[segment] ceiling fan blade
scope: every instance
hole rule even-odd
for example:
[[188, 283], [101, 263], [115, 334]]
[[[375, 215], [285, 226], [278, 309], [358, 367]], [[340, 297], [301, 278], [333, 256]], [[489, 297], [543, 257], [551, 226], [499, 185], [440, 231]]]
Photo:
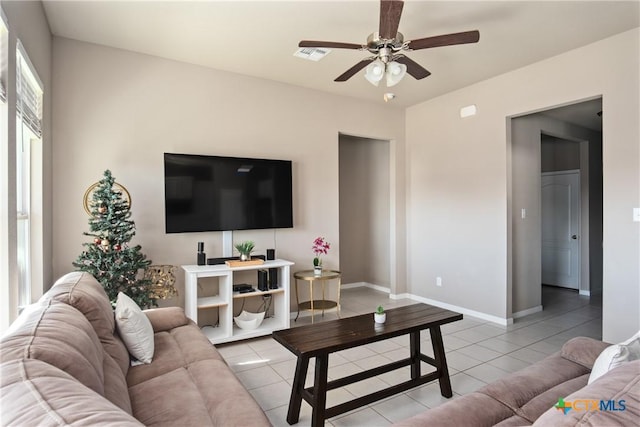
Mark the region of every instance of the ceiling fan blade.
[[450, 34], [430, 37], [409, 41], [408, 44], [409, 49], [416, 50], [437, 47], [461, 44], [474, 43], [478, 42], [480, 36], [479, 31], [476, 30], [470, 31]]
[[430, 75], [431, 73], [423, 67], [414, 61], [404, 55], [400, 55], [396, 57], [395, 56], [394, 61], [398, 62], [407, 66], [407, 73], [413, 77], [418, 80], [422, 79]]
[[403, 0], [381, 0], [380, 5], [380, 11], [379, 34], [380, 38], [385, 39], [392, 39], [396, 37], [403, 7]]
[[334, 81], [339, 82], [343, 82], [347, 80], [364, 68], [374, 60], [377, 59], [374, 57], [372, 58], [368, 58], [359, 62], [341, 75], [337, 77]]
[[302, 48], [322, 48], [322, 47], [326, 48], [349, 49], [362, 49], [365, 47], [362, 45], [351, 43], [334, 42], [326, 41], [319, 41], [303, 40], [299, 42], [298, 46]]

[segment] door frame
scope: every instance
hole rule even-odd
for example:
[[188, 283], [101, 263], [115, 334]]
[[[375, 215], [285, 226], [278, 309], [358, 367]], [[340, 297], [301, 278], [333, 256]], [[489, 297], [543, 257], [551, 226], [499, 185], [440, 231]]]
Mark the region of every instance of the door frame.
[[[399, 243], [399, 236], [404, 236], [406, 232], [405, 222], [398, 219], [404, 217], [405, 211], [399, 212], [398, 198], [404, 198], [399, 193], [398, 183], [401, 178], [397, 175], [404, 169], [395, 163], [400, 159], [398, 141], [388, 137], [339, 131], [337, 137], [337, 145], [341, 144], [341, 137], [365, 139], [380, 141], [388, 144], [389, 185], [389, 288], [373, 285], [367, 283], [343, 284], [341, 288], [364, 286], [388, 293], [391, 299], [401, 298], [405, 295], [406, 289], [405, 274], [406, 270], [404, 245]], [[340, 215], [340, 205], [337, 213]], [[338, 190], [341, 185], [338, 181]]]
[[[543, 115], [545, 111], [568, 105], [576, 105], [602, 96], [588, 98], [506, 116], [507, 200], [506, 206], [507, 216], [506, 232], [507, 236], [507, 249], [506, 253], [507, 267], [506, 318], [507, 324], [512, 323], [514, 319], [531, 314], [542, 310], [540, 293], [531, 292], [535, 283], [539, 283], [537, 276], [539, 274], [540, 234], [539, 229], [531, 234], [539, 220], [528, 215], [531, 211], [535, 214], [540, 205], [534, 200], [530, 203], [531, 195], [537, 195], [539, 201], [540, 182], [524, 187], [523, 179], [535, 180], [539, 181], [541, 170], [541, 135], [544, 134], [574, 141], [580, 143], [580, 167], [582, 174], [582, 240], [582, 288], [579, 293], [587, 296], [604, 293], [606, 286], [603, 282], [591, 283], [591, 272], [594, 260], [593, 255], [599, 254], [598, 258], [604, 257], [601, 251], [592, 254], [591, 246], [597, 251], [590, 227], [593, 213], [602, 222], [601, 213], [591, 210], [591, 193], [603, 191], [594, 180], [592, 184], [594, 176], [590, 170], [591, 156], [596, 155], [595, 159], [601, 159], [602, 154], [590, 153], [591, 139], [587, 134], [591, 131], [577, 130], [563, 122]], [[522, 228], [526, 221], [521, 218], [521, 211], [524, 207], [527, 211], [527, 218], [534, 219], [533, 223]], [[523, 190], [530, 198], [524, 201], [518, 199]], [[604, 235], [599, 227], [593, 230], [596, 237]], [[604, 145], [600, 137], [592, 141]], [[600, 195], [600, 210], [603, 203]], [[588, 185], [597, 185], [591, 189]], [[533, 258], [535, 266], [530, 264]]]

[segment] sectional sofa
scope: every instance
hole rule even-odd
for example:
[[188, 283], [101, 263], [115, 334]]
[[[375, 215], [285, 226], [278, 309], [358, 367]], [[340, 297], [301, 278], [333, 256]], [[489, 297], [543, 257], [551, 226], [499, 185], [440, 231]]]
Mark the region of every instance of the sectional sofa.
[[112, 306], [100, 284], [90, 274], [75, 272], [64, 276], [36, 303], [26, 309], [0, 341], [0, 394], [1, 424], [15, 426], [49, 425], [188, 426], [270, 426], [269, 422], [261, 408], [241, 384], [216, 350], [193, 322], [186, 318], [182, 309], [177, 307], [144, 311], [152, 326], [154, 352], [152, 362], [132, 365], [129, 350], [119, 335]]
[[[530, 366], [487, 385], [474, 392], [451, 400], [437, 407], [395, 424], [394, 427], [410, 427], [431, 426], [448, 427], [471, 426], [477, 427], [490, 426], [552, 426], [556, 427], [571, 426], [636, 426], [640, 424], [640, 360], [625, 362], [614, 368], [611, 360], [605, 360], [600, 356], [604, 351], [617, 350], [609, 344], [586, 337], [576, 337], [565, 343], [560, 351]], [[632, 357], [639, 357], [640, 337], [635, 337], [631, 350], [623, 349], [628, 357], [630, 351], [635, 353]], [[600, 377], [592, 378], [595, 370], [604, 371]]]
[[[62, 277], [38, 302], [26, 309], [0, 340], [0, 424], [14, 426], [48, 425], [189, 426], [270, 426], [263, 411], [241, 384], [216, 350], [193, 322], [186, 318], [182, 309], [177, 307], [148, 310], [143, 312], [151, 326], [153, 356], [150, 363], [132, 363], [127, 340], [123, 342], [113, 309], [103, 289], [90, 274], [75, 272]], [[640, 336], [635, 336], [627, 345], [615, 346], [582, 336], [570, 340], [556, 354], [467, 395], [453, 399], [437, 407], [395, 424], [396, 427], [441, 426], [566, 426], [637, 425], [640, 418], [640, 360], [626, 362], [615, 368], [611, 358], [603, 360], [605, 353], [640, 358]], [[602, 376], [594, 379], [595, 370]]]

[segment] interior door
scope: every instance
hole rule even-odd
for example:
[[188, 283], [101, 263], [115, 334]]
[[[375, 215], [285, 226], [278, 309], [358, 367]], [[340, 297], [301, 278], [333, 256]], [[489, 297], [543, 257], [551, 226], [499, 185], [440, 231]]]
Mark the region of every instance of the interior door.
[[568, 171], [566, 172], [557, 172], [543, 173], [541, 194], [542, 206], [542, 283], [552, 285], [575, 289], [579, 289], [580, 281], [580, 183], [579, 171]]

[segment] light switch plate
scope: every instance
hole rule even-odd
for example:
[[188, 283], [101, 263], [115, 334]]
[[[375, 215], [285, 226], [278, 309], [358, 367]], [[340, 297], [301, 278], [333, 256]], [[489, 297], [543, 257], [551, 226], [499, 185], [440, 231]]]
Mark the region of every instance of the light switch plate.
[[636, 222], [640, 222], [640, 208], [633, 208], [633, 221]]

